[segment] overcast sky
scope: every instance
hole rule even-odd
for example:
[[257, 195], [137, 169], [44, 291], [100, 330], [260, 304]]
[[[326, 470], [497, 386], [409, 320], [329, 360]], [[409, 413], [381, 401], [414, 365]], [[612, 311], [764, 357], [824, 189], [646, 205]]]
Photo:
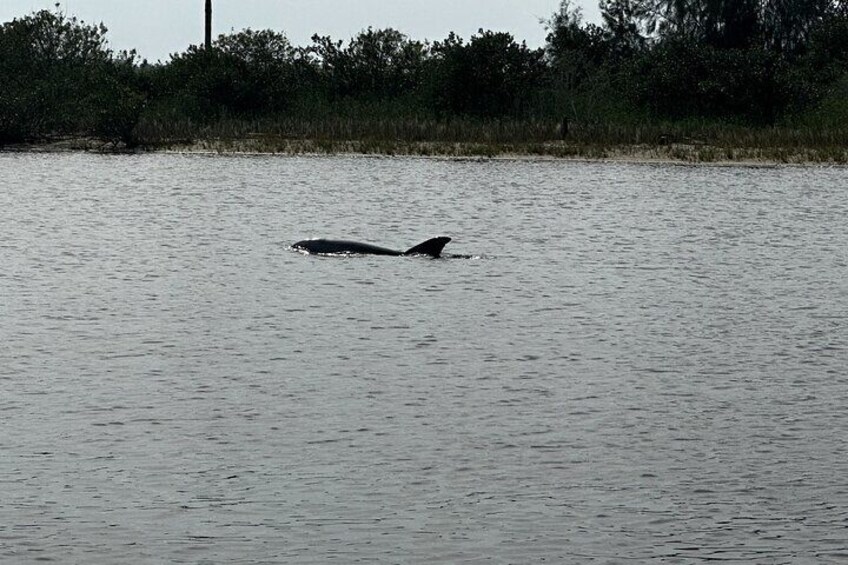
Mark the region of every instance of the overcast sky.
[[[368, 26], [377, 28], [392, 27], [415, 39], [440, 40], [452, 30], [467, 39], [480, 28], [509, 32], [532, 47], [542, 46], [546, 34], [539, 20], [549, 18], [558, 8], [560, 0], [213, 0], [215, 35], [248, 28], [281, 30], [295, 45], [308, 45], [313, 32], [346, 40]], [[109, 30], [108, 38], [114, 50], [136, 48], [141, 56], [151, 61], [168, 60], [170, 54], [184, 51], [188, 45], [202, 43], [204, 0], [66, 0], [60, 2], [62, 10], [89, 23], [103, 22]], [[0, 21], [5, 22], [41, 9], [52, 9], [58, 0], [0, 0]], [[585, 20], [598, 21], [597, 0], [576, 0], [573, 4], [582, 6]]]

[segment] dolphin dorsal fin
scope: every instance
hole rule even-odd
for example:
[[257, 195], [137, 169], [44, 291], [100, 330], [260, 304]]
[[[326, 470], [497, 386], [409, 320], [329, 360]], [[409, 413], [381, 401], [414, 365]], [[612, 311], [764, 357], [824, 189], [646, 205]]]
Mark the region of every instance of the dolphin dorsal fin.
[[434, 258], [438, 258], [446, 244], [452, 240], [448, 237], [436, 237], [413, 247], [404, 253], [404, 255], [427, 255]]

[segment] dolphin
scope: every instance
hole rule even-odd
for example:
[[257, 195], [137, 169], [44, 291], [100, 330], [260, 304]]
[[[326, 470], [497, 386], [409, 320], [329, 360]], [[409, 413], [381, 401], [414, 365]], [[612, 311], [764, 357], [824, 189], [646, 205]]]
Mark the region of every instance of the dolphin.
[[300, 241], [292, 245], [293, 249], [306, 252], [310, 254], [330, 255], [341, 254], [362, 254], [396, 256], [406, 256], [423, 255], [438, 258], [446, 244], [452, 240], [448, 237], [436, 237], [419, 244], [404, 252], [359, 242], [342, 240], [315, 239]]

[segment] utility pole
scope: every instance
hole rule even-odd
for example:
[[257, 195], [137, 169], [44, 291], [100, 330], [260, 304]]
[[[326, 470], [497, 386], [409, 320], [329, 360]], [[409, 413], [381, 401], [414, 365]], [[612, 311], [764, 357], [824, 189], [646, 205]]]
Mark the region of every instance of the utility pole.
[[206, 0], [205, 15], [205, 45], [206, 49], [211, 49], [212, 43], [212, 0]]

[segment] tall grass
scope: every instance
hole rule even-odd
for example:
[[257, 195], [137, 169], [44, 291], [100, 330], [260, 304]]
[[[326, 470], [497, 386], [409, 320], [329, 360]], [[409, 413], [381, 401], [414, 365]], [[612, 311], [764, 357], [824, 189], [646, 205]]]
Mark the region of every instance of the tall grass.
[[137, 127], [136, 135], [141, 144], [149, 148], [196, 148], [223, 151], [285, 152], [344, 152], [439, 155], [494, 155], [515, 154], [598, 158], [629, 155], [665, 159], [706, 162], [744, 160], [763, 160], [783, 162], [848, 162], [848, 127], [799, 123], [774, 127], [751, 127], [704, 120], [691, 120], [674, 122], [646, 121], [627, 123], [569, 121], [566, 134], [562, 121], [549, 118], [507, 119], [486, 119], [466, 117], [438, 118], [431, 116], [402, 115], [382, 116], [375, 112], [371, 114], [314, 117], [292, 115], [251, 120], [224, 118], [207, 125], [190, 121], [143, 119]]

